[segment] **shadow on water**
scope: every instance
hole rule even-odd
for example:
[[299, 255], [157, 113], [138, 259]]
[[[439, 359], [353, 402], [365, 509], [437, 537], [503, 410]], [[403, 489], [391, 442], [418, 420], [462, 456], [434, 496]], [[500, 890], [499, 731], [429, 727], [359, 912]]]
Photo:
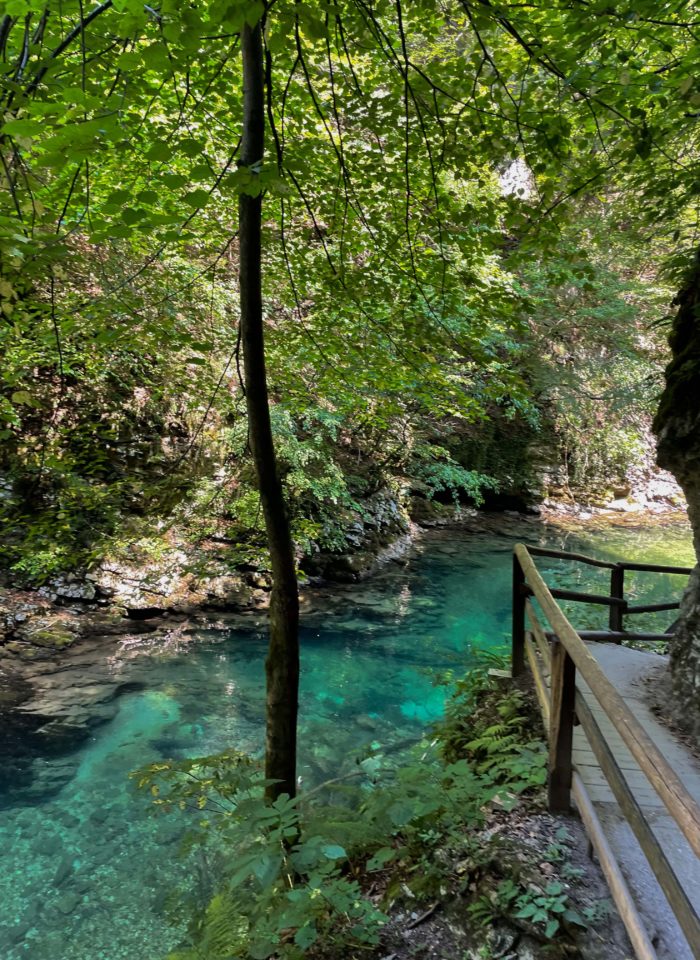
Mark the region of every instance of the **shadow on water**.
[[[176, 855], [186, 823], [185, 814], [155, 817], [146, 799], [132, 793], [128, 772], [154, 760], [208, 754], [232, 747], [259, 755], [263, 742], [265, 636], [258, 627], [227, 630], [208, 629], [168, 645], [148, 639], [96, 648], [95, 658], [53, 674], [40, 711], [7, 710], [0, 719], [0, 805], [0, 843], [2, 848], [0, 954], [6, 960], [155, 960], [177, 942], [180, 933], [165, 926], [162, 915], [164, 891], [188, 880], [188, 865]], [[512, 534], [476, 535], [453, 531], [427, 537], [405, 565], [392, 565], [366, 583], [318, 590], [302, 628], [302, 677], [300, 697], [300, 773], [305, 787], [355, 768], [355, 757], [372, 742], [389, 746], [414, 739], [443, 713], [444, 689], [434, 686], [433, 674], [448, 669], [467, 670], [476, 648], [494, 649], [509, 635]], [[689, 562], [688, 532], [616, 532], [586, 540], [567, 536], [565, 548], [659, 562]], [[630, 589], [645, 600], [677, 590], [679, 585], [630, 579]], [[555, 561], [548, 574], [563, 585], [584, 586], [581, 572]], [[563, 547], [562, 538], [533, 524], [516, 536]]]

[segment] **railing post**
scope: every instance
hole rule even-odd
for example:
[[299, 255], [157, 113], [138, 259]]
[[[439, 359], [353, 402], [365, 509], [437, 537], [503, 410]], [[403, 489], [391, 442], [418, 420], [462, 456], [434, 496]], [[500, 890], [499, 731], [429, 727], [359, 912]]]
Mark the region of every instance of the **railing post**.
[[548, 807], [550, 811], [567, 811], [570, 807], [570, 796], [572, 777], [572, 749], [575, 714], [575, 665], [561, 641], [555, 638], [551, 650], [551, 702], [549, 747]]
[[512, 674], [513, 678], [520, 677], [525, 671], [525, 576], [518, 558], [514, 552], [513, 557], [512, 597]]
[[[625, 572], [624, 567], [617, 565], [611, 570], [610, 592], [611, 598], [624, 599], [624, 576]], [[624, 606], [615, 604], [610, 606], [609, 617], [609, 630], [620, 633], [623, 629], [623, 620]]]

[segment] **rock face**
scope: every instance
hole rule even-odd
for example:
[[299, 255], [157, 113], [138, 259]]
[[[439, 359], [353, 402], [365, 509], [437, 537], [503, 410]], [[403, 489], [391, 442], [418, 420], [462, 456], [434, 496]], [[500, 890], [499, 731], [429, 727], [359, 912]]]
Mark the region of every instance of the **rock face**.
[[[670, 339], [673, 358], [666, 371], [666, 384], [654, 425], [658, 440], [658, 464], [674, 473], [686, 496], [690, 521], [693, 529], [696, 556], [700, 562], [700, 250], [687, 282], [675, 301], [679, 307], [674, 323]], [[696, 567], [683, 600], [680, 619], [671, 653], [671, 678], [674, 698], [673, 712], [680, 725], [696, 736], [700, 733], [700, 568]]]
[[364, 501], [362, 514], [358, 513], [355, 523], [351, 525], [346, 534], [348, 550], [336, 553], [318, 553], [304, 559], [302, 565], [306, 573], [340, 582], [353, 582], [367, 577], [383, 562], [398, 558], [410, 546], [412, 525], [404, 502], [406, 498], [389, 489], [382, 489]]

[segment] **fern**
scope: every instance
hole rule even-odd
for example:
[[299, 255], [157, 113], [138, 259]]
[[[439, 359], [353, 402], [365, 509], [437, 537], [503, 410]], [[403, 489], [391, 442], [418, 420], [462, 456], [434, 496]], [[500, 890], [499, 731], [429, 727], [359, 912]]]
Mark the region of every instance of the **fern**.
[[467, 758], [477, 774], [487, 774], [503, 784], [521, 789], [540, 786], [545, 780], [546, 752], [544, 742], [533, 737], [535, 725], [539, 722], [526, 695], [517, 688], [503, 689], [502, 681], [495, 681], [489, 670], [493, 666], [503, 667], [506, 661], [500, 656], [479, 654], [479, 662], [466, 678], [457, 682], [455, 693], [447, 704], [444, 722], [436, 729], [445, 758], [452, 761], [459, 758]]

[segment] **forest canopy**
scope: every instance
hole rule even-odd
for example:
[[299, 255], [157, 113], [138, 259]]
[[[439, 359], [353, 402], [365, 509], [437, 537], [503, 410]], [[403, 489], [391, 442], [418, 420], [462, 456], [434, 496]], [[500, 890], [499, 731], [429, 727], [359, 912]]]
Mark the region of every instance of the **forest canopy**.
[[[477, 2], [209, 3], [42, 3], [13, 0], [1, 9], [0, 227], [2, 510], [9, 567], [31, 582], [91, 562], [144, 533], [144, 517], [187, 523], [199, 537], [232, 522], [238, 561], [259, 563], [265, 552], [258, 498], [249, 460], [237, 309], [237, 206], [240, 195], [263, 196], [264, 301], [273, 428], [298, 550], [342, 549], [362, 498], [391, 483], [427, 496], [477, 500], [521, 469], [483, 454], [495, 424], [508, 423], [529, 442], [539, 436], [557, 449], [566, 484], [589, 491], [638, 457], [660, 385], [666, 307], [697, 242], [698, 30], [689, 4], [651, 2], [531, 4]], [[262, 21], [267, 149], [257, 165], [240, 165], [243, 111], [239, 32]]]

